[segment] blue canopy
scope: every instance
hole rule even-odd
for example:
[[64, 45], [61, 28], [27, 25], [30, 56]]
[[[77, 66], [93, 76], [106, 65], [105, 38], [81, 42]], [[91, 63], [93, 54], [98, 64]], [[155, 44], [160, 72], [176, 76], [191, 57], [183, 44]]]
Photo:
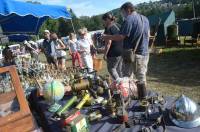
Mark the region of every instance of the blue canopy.
[[66, 7], [61, 6], [47, 5], [35, 4], [22, 2], [18, 1], [10, 0], [0, 0], [0, 25], [4, 34], [38, 34], [40, 28], [43, 22], [49, 18], [56, 19], [60, 18], [71, 19], [71, 16]]
[[17, 34], [13, 34], [15, 35], [8, 35], [8, 38], [10, 42], [23, 42], [24, 40], [28, 40], [27, 41], [31, 39], [31, 36], [29, 35]]

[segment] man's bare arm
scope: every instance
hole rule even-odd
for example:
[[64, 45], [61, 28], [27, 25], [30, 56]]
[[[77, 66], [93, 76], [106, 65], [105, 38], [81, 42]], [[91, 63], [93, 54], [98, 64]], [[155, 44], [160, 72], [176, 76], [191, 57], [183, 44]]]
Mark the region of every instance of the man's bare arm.
[[107, 55], [111, 45], [112, 41], [110, 40], [108, 41], [106, 41], [105, 51], [105, 55]]
[[119, 35], [104, 35], [101, 37], [105, 40], [111, 40], [116, 41], [120, 41], [124, 40], [126, 36], [118, 34]]

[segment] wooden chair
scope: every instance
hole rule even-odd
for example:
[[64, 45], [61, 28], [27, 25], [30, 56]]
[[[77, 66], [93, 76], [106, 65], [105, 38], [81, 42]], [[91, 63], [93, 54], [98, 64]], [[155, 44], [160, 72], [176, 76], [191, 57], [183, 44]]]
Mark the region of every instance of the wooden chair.
[[185, 36], [184, 39], [184, 44], [185, 46], [187, 42], [187, 44], [192, 44], [192, 47], [195, 43], [196, 45], [197, 39], [193, 38], [189, 39], [186, 39], [187, 36]]
[[24, 132], [33, 131], [37, 129], [37, 124], [36, 126], [35, 121], [32, 115], [27, 102], [21, 85], [20, 82], [15, 66], [8, 66], [10, 67], [6, 67], [0, 68], [0, 73], [2, 73], [9, 72], [14, 90], [10, 92], [0, 94], [0, 103], [1, 105], [6, 103], [16, 98], [18, 102], [19, 106], [19, 110], [18, 111], [7, 115], [2, 117], [0, 117], [0, 132]]

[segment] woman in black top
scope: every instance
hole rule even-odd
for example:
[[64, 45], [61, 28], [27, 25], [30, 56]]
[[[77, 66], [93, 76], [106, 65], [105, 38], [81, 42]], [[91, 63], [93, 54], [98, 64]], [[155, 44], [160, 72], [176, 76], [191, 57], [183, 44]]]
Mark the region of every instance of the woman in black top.
[[[123, 48], [123, 44], [122, 41], [112, 41], [110, 40], [105, 42], [106, 43], [105, 50], [104, 58], [107, 62], [107, 67], [108, 71], [112, 77], [114, 79], [112, 80], [117, 80], [121, 78], [122, 76], [122, 58], [121, 56]], [[104, 34], [112, 35], [119, 34], [120, 29], [119, 28], [115, 22], [115, 18], [111, 14], [107, 13], [105, 14], [104, 14], [102, 18], [104, 22], [105, 29], [105, 33]]]

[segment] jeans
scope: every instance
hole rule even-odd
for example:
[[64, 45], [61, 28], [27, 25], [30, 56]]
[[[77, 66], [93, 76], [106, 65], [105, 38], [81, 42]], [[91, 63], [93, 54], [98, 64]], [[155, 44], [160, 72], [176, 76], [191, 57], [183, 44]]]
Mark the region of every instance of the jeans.
[[135, 60], [135, 61], [131, 63], [129, 62], [124, 62], [123, 65], [123, 76], [127, 77], [131, 77], [132, 73], [135, 76], [138, 81], [146, 83], [146, 76], [149, 59], [149, 55], [145, 56], [137, 54], [136, 53]]
[[109, 73], [114, 80], [118, 80], [117, 79], [122, 77], [122, 57], [120, 56], [118, 57], [108, 57], [107, 60], [107, 68]]

